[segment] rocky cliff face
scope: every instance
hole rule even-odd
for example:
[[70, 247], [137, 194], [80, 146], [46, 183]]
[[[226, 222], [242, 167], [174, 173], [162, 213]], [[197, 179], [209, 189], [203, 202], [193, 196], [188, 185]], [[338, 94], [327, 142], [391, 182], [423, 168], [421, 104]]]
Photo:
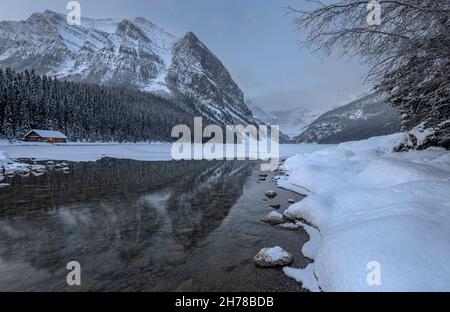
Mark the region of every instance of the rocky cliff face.
[[222, 63], [191, 31], [175, 43], [173, 50], [173, 54], [172, 63], [169, 69], [168, 80], [170, 87], [184, 94], [188, 94], [193, 96], [200, 100], [203, 105], [210, 108], [212, 115], [220, 120], [244, 120], [249, 123], [252, 115], [251, 111], [244, 102], [244, 94], [233, 80], [228, 71]]
[[64, 15], [49, 11], [35, 13], [24, 21], [0, 21], [0, 67], [10, 67], [16, 71], [33, 70], [40, 74], [45, 74], [72, 81], [79, 81], [104, 85], [136, 88], [142, 91], [161, 94], [171, 97], [181, 95], [191, 97], [196, 100], [198, 108], [203, 114], [218, 122], [251, 123], [255, 122], [250, 111], [244, 102], [244, 95], [223, 64], [193, 33], [188, 33], [181, 38], [177, 38], [144, 18], [139, 17], [132, 20], [83, 18], [80, 26], [69, 26]]

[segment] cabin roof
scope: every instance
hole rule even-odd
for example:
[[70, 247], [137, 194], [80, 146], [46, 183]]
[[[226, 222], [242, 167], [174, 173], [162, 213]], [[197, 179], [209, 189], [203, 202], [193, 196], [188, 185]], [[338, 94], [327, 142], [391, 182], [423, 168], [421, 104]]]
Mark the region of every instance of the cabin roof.
[[63, 139], [67, 139], [67, 137], [62, 133], [58, 131], [42, 130], [35, 129], [31, 130], [27, 133], [26, 133], [24, 137], [26, 137], [29, 135], [34, 132], [35, 133], [41, 137], [48, 138], [54, 138]]

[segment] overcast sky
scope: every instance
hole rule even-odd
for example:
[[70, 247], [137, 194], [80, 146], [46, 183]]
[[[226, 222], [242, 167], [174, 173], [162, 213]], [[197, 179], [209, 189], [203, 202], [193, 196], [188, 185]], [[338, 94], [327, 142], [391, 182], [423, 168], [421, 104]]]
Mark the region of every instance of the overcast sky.
[[[354, 61], [330, 59], [322, 59], [302, 48], [298, 42], [301, 38], [301, 34], [295, 32], [292, 23], [293, 16], [286, 16], [287, 6], [300, 7], [304, 4], [299, 0], [120, 0], [81, 0], [82, 16], [93, 17], [133, 18], [137, 16], [143, 16], [176, 36], [180, 36], [191, 30], [221, 59], [243, 91], [248, 99], [258, 105], [267, 109], [287, 110], [302, 107], [318, 110], [344, 104], [370, 88], [363, 84], [366, 69]], [[62, 13], [66, 12], [67, 0], [0, 0], [0, 20], [25, 19], [34, 12], [49, 9]]]

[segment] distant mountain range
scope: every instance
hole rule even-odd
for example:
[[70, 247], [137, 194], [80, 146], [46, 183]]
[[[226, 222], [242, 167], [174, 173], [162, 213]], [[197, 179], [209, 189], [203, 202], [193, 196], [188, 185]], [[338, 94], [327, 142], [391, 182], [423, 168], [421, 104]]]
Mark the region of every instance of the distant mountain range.
[[295, 110], [279, 111], [266, 110], [256, 105], [251, 101], [247, 99], [246, 103], [253, 113], [254, 117], [262, 121], [267, 124], [274, 125], [279, 125], [282, 132], [286, 135], [292, 138], [297, 136], [300, 133], [315, 119], [320, 115], [320, 113], [311, 111], [307, 109], [301, 108]]
[[219, 123], [243, 124], [258, 123], [245, 103], [243, 93], [220, 60], [191, 32], [180, 38], [176, 37], [144, 18], [140, 17], [131, 20], [123, 19], [100, 19], [82, 18], [80, 26], [68, 26], [65, 15], [46, 10], [42, 13], [34, 13], [26, 21], [0, 21], [0, 67], [4, 68], [9, 67], [16, 71], [33, 70], [37, 73], [71, 81], [92, 83], [108, 86], [132, 88], [173, 98], [180, 94], [194, 98], [198, 103], [199, 109], [209, 120]]
[[349, 141], [366, 139], [373, 136], [385, 135], [401, 131], [401, 118], [397, 111], [389, 105], [381, 94], [373, 93], [362, 97], [344, 106], [332, 110], [322, 115], [311, 123], [300, 135], [295, 138], [296, 143], [304, 142], [311, 143], [334, 144]]

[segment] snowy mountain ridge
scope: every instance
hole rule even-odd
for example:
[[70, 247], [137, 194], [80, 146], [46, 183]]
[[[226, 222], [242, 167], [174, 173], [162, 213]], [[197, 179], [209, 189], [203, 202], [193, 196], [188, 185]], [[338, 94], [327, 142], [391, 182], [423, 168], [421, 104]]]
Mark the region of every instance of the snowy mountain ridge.
[[47, 10], [42, 13], [33, 13], [26, 21], [0, 21], [0, 67], [9, 67], [17, 71], [33, 70], [37, 73], [53, 76], [62, 79], [119, 87], [130, 87], [143, 91], [174, 97], [179, 94], [192, 97], [199, 101], [199, 110], [217, 122], [228, 122], [247, 123], [254, 122], [251, 112], [244, 102], [244, 95], [223, 64], [194, 34], [189, 32], [185, 36], [178, 38], [142, 17], [131, 19], [104, 19], [82, 18], [80, 26], [68, 26], [65, 15]]
[[364, 96], [346, 105], [334, 109], [322, 115], [311, 123], [296, 139], [297, 142], [320, 143], [331, 144], [340, 143], [348, 141], [361, 140], [376, 136], [391, 134], [400, 131], [401, 125], [401, 118], [397, 111], [389, 105], [381, 94], [373, 93]]

